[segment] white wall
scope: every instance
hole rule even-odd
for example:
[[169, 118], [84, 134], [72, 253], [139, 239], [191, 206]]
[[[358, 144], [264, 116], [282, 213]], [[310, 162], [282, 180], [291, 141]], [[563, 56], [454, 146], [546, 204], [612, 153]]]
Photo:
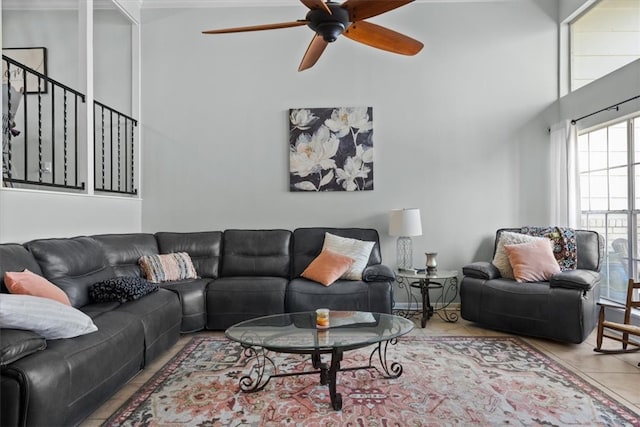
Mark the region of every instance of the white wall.
[[25, 190], [2, 190], [0, 194], [0, 242], [14, 242], [21, 243], [37, 238], [66, 237], [107, 233], [116, 233], [139, 232], [141, 228], [140, 217], [142, 201], [115, 197], [94, 196], [40, 192]]
[[[58, 237], [115, 232], [137, 232], [141, 230], [141, 200], [129, 198], [72, 194], [1, 188], [0, 193], [0, 242], [23, 242], [35, 238]], [[46, 10], [39, 9], [17, 10], [22, 4], [18, 3], [9, 10], [2, 10], [2, 47], [46, 46], [48, 54], [48, 76], [84, 92], [84, 65], [80, 59], [80, 38], [82, 18], [77, 10], [64, 9]], [[131, 71], [131, 30], [122, 28], [122, 21], [116, 19], [106, 20], [102, 19], [98, 30], [101, 35], [112, 30], [112, 37], [99, 37], [101, 49], [96, 49], [98, 55], [106, 50], [116, 50], [116, 54], [109, 54], [110, 64], [97, 63], [101, 67], [121, 65], [124, 61]], [[128, 106], [127, 112], [131, 112], [131, 72], [125, 75], [119, 75], [117, 80], [99, 78], [96, 84], [101, 85], [98, 93], [104, 93], [110, 96], [109, 101]], [[129, 43], [127, 50], [129, 57], [122, 56], [123, 40]], [[32, 104], [34, 95], [28, 95]]]
[[[313, 34], [305, 27], [242, 34], [206, 36], [199, 33], [206, 29], [294, 20], [302, 17], [302, 7], [261, 8], [163, 9], [142, 11], [144, 170], [143, 230], [211, 230], [231, 228], [293, 228], [301, 226], [358, 226], [378, 228], [381, 235], [384, 261], [393, 266], [395, 258], [395, 241], [387, 233], [387, 211], [401, 207], [421, 208], [424, 234], [414, 239], [414, 263], [424, 264], [424, 251], [438, 251], [440, 267], [458, 269], [468, 261], [490, 258], [492, 238], [497, 227], [547, 223], [548, 114], [542, 114], [555, 100], [557, 89], [557, 2], [550, 0], [514, 2], [415, 3], [371, 20], [424, 41], [425, 49], [416, 57], [396, 56], [342, 38], [328, 48], [315, 67], [300, 74], [295, 70]], [[292, 107], [352, 106], [373, 106], [375, 159], [375, 191], [359, 193], [288, 193], [288, 145], [287, 110]]]

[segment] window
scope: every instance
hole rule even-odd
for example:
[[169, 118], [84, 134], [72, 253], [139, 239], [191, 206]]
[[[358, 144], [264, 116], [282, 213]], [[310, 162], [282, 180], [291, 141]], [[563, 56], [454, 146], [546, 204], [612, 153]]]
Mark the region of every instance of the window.
[[640, 230], [640, 142], [640, 115], [633, 118], [581, 133], [578, 138], [579, 169], [580, 173], [581, 227], [587, 229], [597, 231], [605, 238], [605, 256], [602, 272], [602, 279], [601, 297], [624, 302], [628, 277], [637, 278], [640, 271], [640, 258], [638, 254]]
[[601, 0], [594, 5], [570, 24], [571, 64], [571, 91], [575, 90], [635, 60], [640, 58], [640, 0]]

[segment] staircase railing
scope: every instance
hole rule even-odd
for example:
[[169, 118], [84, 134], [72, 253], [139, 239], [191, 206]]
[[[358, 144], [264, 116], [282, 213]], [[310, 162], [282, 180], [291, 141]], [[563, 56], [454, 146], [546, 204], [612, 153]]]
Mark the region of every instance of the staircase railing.
[[[69, 190], [85, 190], [85, 183], [81, 177], [87, 177], [87, 167], [81, 160], [90, 148], [94, 150], [94, 191], [137, 196], [136, 180], [135, 135], [136, 120], [98, 101], [94, 101], [93, 118], [94, 124], [93, 147], [89, 146], [79, 129], [79, 102], [85, 103], [85, 95], [2, 54], [3, 63], [7, 82], [2, 85], [3, 111], [3, 135], [2, 142], [3, 182], [6, 187], [27, 187], [36, 186], [53, 187]], [[27, 79], [37, 82], [36, 102], [22, 90], [16, 90], [14, 85], [27, 89]], [[29, 91], [35, 90], [30, 84]]]
[[134, 129], [137, 124], [136, 120], [97, 101], [94, 101], [94, 151], [95, 155], [94, 180], [95, 191], [135, 195], [138, 191], [135, 187], [135, 153], [134, 148], [135, 136]]
[[[2, 54], [3, 65], [6, 71], [7, 83], [3, 83], [3, 180], [6, 186], [21, 184], [84, 190], [86, 184], [80, 181], [78, 159], [79, 153], [78, 114], [78, 102], [85, 103], [85, 95]], [[27, 85], [27, 80], [37, 79], [37, 86], [35, 104], [32, 103], [33, 98], [24, 93], [24, 88], [34, 89]], [[21, 89], [16, 90], [12, 85], [16, 81]], [[12, 80], [13, 75], [19, 77]]]

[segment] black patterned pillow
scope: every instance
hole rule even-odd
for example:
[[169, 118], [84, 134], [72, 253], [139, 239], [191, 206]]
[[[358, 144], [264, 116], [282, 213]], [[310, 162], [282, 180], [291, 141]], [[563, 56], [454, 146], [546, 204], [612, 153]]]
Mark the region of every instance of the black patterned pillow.
[[121, 302], [132, 301], [150, 293], [158, 290], [158, 285], [149, 282], [143, 278], [139, 277], [116, 277], [93, 284], [89, 289], [89, 295], [92, 301], [97, 302], [113, 302], [111, 301]]

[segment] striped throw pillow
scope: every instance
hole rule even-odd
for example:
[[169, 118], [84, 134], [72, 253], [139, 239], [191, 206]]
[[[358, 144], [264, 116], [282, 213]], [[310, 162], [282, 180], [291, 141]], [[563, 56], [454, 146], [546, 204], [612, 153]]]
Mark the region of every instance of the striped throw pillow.
[[157, 283], [169, 281], [197, 278], [197, 274], [189, 254], [185, 252], [179, 252], [167, 254], [142, 256], [139, 260], [139, 264], [146, 279], [150, 282]]
[[323, 250], [329, 250], [353, 259], [354, 261], [350, 268], [340, 278], [351, 280], [362, 280], [362, 274], [368, 263], [369, 258], [375, 242], [366, 241], [338, 236], [327, 232], [325, 235]]

